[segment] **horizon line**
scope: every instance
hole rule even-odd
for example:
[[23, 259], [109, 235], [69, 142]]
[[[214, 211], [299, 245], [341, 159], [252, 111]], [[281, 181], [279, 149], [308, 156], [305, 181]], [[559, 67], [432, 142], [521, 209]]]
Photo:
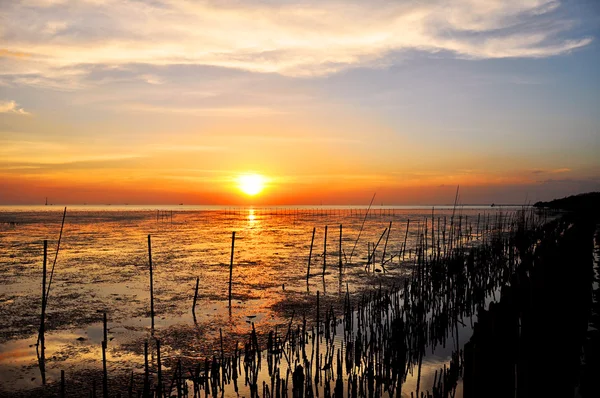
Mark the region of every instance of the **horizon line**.
[[[16, 207], [20, 206], [27, 207], [34, 207], [91, 206], [101, 207], [116, 206], [158, 206], [163, 207], [167, 206], [184, 207], [214, 207], [229, 208], [233, 207], [238, 208], [261, 208], [284, 207], [288, 208], [299, 207], [369, 207], [369, 205], [361, 204], [262, 204], [258, 205], [246, 204], [208, 204], [160, 203], [150, 203], [146, 204], [140, 203], [69, 203], [35, 204], [30, 203], [16, 204], [3, 203], [0, 206], [10, 207]], [[412, 207], [418, 206], [427, 207], [433, 207], [438, 206], [451, 207], [455, 206], [454, 203], [415, 203], [411, 204], [385, 204], [371, 205], [371, 208]], [[531, 206], [531, 203], [493, 203], [457, 203], [456, 207], [467, 206], [509, 207], [524, 206]]]

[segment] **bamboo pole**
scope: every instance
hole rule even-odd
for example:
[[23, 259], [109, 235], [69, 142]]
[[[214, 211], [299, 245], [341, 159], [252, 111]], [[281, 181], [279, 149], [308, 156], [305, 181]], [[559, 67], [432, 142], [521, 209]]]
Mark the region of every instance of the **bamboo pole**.
[[106, 356], [107, 341], [102, 341], [102, 352], [103, 372], [103, 398], [108, 398], [108, 382]]
[[162, 369], [161, 358], [160, 347], [161, 345], [160, 340], [156, 339], [157, 359], [157, 388], [156, 392], [158, 396], [162, 398], [163, 397], [162, 384]]
[[327, 247], [327, 236], [328, 226], [325, 226], [324, 239], [324, 243], [323, 262], [323, 278], [325, 275], [326, 269], [326, 265]]
[[234, 255], [235, 235], [235, 231], [233, 231], [232, 234], [231, 256], [230, 260], [229, 279], [229, 295], [228, 299], [229, 303], [229, 308], [231, 308], [232, 292], [232, 275], [233, 265]]
[[381, 264], [383, 268], [384, 272], [385, 271], [384, 264], [387, 246], [392, 225], [392, 221], [389, 222], [389, 226], [388, 228], [385, 242], [383, 250], [383, 256], [382, 254]]
[[402, 254], [402, 259], [404, 259], [404, 255], [405, 255], [407, 239], [409, 228], [410, 223], [410, 219], [408, 219], [407, 222], [406, 228], [405, 237], [403, 245]]
[[47, 305], [48, 299], [49, 294], [53, 279], [54, 271], [60, 249], [60, 245], [61, 243], [64, 226], [66, 215], [67, 207], [64, 208], [64, 209], [59, 236], [58, 242], [57, 245], [57, 249], [55, 253], [55, 256], [51, 270], [48, 284], [45, 297], [45, 305]]
[[103, 340], [107, 342], [108, 342], [107, 335], [107, 315], [105, 311], [103, 314]]
[[361, 227], [353, 248], [349, 257], [349, 262], [351, 263], [354, 252], [357, 244], [360, 238], [362, 231], [373, 202], [376, 194], [375, 192], [368, 207], [366, 211], [365, 216], [362, 222]]
[[154, 306], [153, 283], [153, 269], [152, 258], [151, 239], [151, 235], [148, 235], [148, 247], [149, 263], [150, 285], [150, 294], [151, 316], [151, 328], [153, 332], [154, 330], [154, 324], [155, 326], [154, 319]]
[[341, 272], [341, 270], [343, 265], [342, 260], [342, 231], [343, 227], [342, 224], [340, 224], [339, 229], [340, 233], [339, 238], [339, 268]]
[[310, 274], [310, 269], [312, 254], [313, 247], [316, 228], [313, 228], [312, 236], [311, 241], [309, 256], [308, 260], [307, 273], [307, 285], [308, 283], [308, 282]]
[[40, 350], [39, 357], [39, 361], [40, 371], [42, 379], [42, 384], [45, 385], [46, 383], [45, 366], [45, 321], [46, 299], [46, 286], [47, 264], [47, 251], [48, 241], [44, 239], [43, 246], [43, 259], [42, 292], [42, 304], [40, 324], [39, 337]]
[[199, 277], [197, 277], [195, 291], [193, 302], [192, 311], [194, 322], [196, 319], [195, 308], [197, 300], [199, 283]]

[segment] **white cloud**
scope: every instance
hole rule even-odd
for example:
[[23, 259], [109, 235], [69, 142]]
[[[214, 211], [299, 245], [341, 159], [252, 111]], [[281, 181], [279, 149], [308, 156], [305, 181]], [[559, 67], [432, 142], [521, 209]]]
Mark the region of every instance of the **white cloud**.
[[144, 81], [149, 84], [154, 85], [159, 85], [164, 83], [164, 81], [159, 77], [155, 75], [149, 74], [144, 74], [140, 76], [140, 79]]
[[[560, 3], [555, 0], [456, 0], [387, 2], [376, 0], [365, 2], [317, 1], [305, 3], [222, 2], [179, 0], [166, 0], [148, 3], [137, 1], [119, 2], [108, 1], [59, 2], [43, 1], [44, 7], [34, 7], [15, 3], [2, 9], [0, 17], [6, 24], [1, 31], [5, 59], [13, 54], [29, 54], [26, 58], [13, 57], [13, 62], [3, 61], [4, 75], [18, 75], [18, 84], [52, 86], [49, 80], [66, 70], [76, 74], [82, 64], [122, 65], [136, 63], [159, 65], [190, 64], [215, 66], [296, 76], [327, 75], [350, 67], [361, 66], [374, 67], [388, 64], [387, 55], [408, 50], [415, 50], [433, 53], [446, 51], [465, 58], [546, 57], [561, 54], [587, 45], [593, 40], [589, 37], [566, 38], [562, 33], [567, 33], [572, 24], [554, 15]], [[152, 76], [140, 76], [150, 84], [161, 84], [161, 80]], [[542, 17], [545, 23], [536, 23]]]
[[0, 101], [0, 113], [10, 113], [22, 115], [30, 115], [30, 113], [26, 111], [22, 108], [14, 101]]

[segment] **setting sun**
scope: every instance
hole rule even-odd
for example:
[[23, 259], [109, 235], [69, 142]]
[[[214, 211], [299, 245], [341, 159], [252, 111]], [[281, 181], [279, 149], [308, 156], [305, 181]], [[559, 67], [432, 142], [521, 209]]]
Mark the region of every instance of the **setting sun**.
[[239, 176], [238, 181], [238, 186], [241, 191], [248, 195], [253, 196], [261, 192], [264, 188], [265, 183], [265, 179], [263, 176], [256, 174], [248, 174]]

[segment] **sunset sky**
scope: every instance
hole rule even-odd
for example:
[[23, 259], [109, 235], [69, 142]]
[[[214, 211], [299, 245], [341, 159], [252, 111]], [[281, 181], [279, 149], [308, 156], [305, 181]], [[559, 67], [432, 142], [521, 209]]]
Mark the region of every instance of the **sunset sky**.
[[[456, 187], [460, 183], [462, 203], [525, 203], [600, 189], [600, 2], [594, 0], [318, 1], [204, 1], [0, 0], [0, 204], [42, 204], [47, 196], [52, 203], [209, 204], [367, 204], [376, 191], [378, 204], [452, 204]], [[238, 189], [240, 174], [264, 175], [265, 190], [252, 197]]]

